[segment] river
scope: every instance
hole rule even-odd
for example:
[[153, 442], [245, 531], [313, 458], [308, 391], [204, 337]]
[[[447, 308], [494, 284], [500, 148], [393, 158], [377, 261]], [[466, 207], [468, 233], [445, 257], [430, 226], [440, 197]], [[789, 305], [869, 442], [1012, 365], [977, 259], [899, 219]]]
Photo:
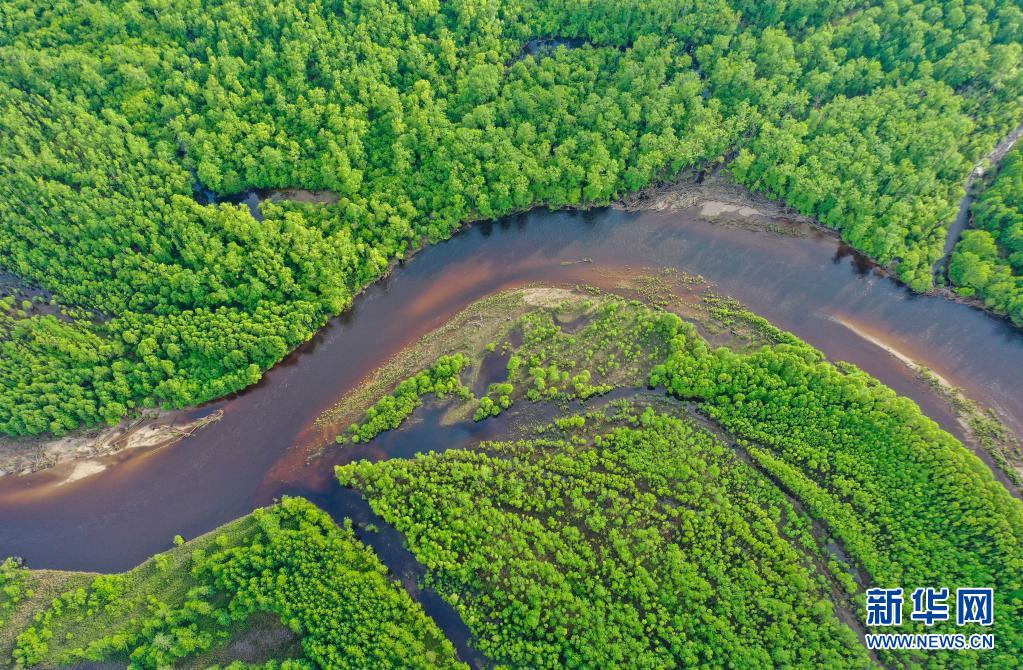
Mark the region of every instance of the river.
[[[21, 555], [32, 568], [121, 571], [170, 546], [174, 534], [194, 537], [289, 492], [304, 493], [328, 507], [346, 494], [334, 483], [329, 465], [339, 455], [333, 447], [325, 460], [307, 463], [306, 454], [331, 440], [312, 424], [317, 416], [388, 358], [477, 299], [503, 289], [535, 282], [583, 283], [613, 288], [620, 278], [648, 268], [672, 267], [705, 276], [716, 292], [733, 296], [780, 327], [792, 331], [836, 360], [849, 360], [915, 401], [948, 431], [961, 432], [947, 404], [884, 347], [928, 366], [981, 403], [998, 408], [1020, 435], [1023, 427], [1023, 334], [989, 314], [936, 297], [916, 295], [884, 276], [832, 236], [803, 226], [796, 237], [707, 222], [694, 208], [679, 211], [635, 213], [609, 209], [581, 212], [537, 211], [471, 227], [443, 243], [424, 250], [355, 300], [354, 305], [245, 392], [191, 411], [195, 415], [223, 409], [223, 418], [169, 448], [120, 453], [102, 473], [59, 486], [59, 470], [0, 480], [0, 556]], [[387, 449], [402, 453], [400, 439]]]

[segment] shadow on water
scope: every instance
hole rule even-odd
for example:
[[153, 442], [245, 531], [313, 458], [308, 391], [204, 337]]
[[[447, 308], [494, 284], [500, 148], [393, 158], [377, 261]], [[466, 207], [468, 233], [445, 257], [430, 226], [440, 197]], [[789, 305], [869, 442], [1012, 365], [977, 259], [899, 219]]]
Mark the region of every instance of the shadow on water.
[[197, 182], [193, 186], [193, 196], [198, 203], [204, 205], [227, 204], [242, 204], [247, 207], [252, 217], [258, 221], [263, 221], [262, 203], [267, 200], [274, 201], [290, 201], [329, 204], [338, 202], [338, 195], [334, 192], [323, 190], [311, 190], [294, 188], [274, 189], [252, 189], [229, 195], [221, 195]]
[[511, 356], [511, 348], [506, 351], [497, 350], [487, 354], [480, 364], [479, 372], [472, 388], [473, 394], [480, 397], [485, 395], [491, 384], [503, 382], [508, 378], [507, 366]]
[[570, 38], [549, 37], [533, 39], [525, 43], [520, 51], [508, 64], [509, 66], [530, 56], [532, 56], [538, 59], [554, 55], [561, 46], [567, 49], [575, 49], [583, 47], [588, 43], [587, 40], [580, 38]]
[[569, 334], [576, 334], [593, 322], [592, 316], [585, 315], [565, 317], [561, 315], [557, 315], [555, 321], [562, 331]]
[[852, 267], [858, 275], [866, 275], [873, 272], [880, 276], [885, 276], [886, 274], [884, 270], [866, 255], [843, 242], [839, 242], [832, 260], [833, 264], [842, 264], [846, 258], [850, 260]]

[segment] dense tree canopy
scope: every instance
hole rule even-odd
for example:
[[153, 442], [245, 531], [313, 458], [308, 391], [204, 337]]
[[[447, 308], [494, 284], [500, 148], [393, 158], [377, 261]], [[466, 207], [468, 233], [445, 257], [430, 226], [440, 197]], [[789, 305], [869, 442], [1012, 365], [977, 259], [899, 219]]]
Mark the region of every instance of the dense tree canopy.
[[[16, 668], [76, 665], [88, 660], [127, 659], [134, 670], [170, 668], [220, 645], [249, 621], [255, 612], [271, 612], [301, 639], [302, 659], [281, 659], [257, 666], [231, 664], [231, 670], [260, 666], [264, 670], [287, 670], [391, 668], [398, 670], [463, 670], [466, 666], [456, 660], [453, 646], [401, 585], [390, 580], [377, 556], [355, 538], [350, 524], [340, 527], [325, 513], [302, 498], [284, 498], [277, 506], [261, 509], [213, 536], [154, 559], [125, 574], [96, 576], [90, 585], [66, 592], [42, 609], [18, 637], [13, 659]], [[6, 563], [1, 565], [0, 586], [27, 580]]]
[[531, 439], [481, 445], [480, 449], [375, 464], [363, 463], [338, 469], [342, 480], [366, 492], [378, 512], [402, 531], [420, 560], [430, 569], [432, 583], [457, 606], [487, 654], [511, 667], [548, 668], [806, 667], [865, 668], [869, 663], [853, 632], [838, 621], [821, 579], [790, 539], [811, 543], [806, 519], [799, 517], [785, 497], [733, 457], [726, 446], [692, 424], [649, 410], [638, 415], [626, 410], [611, 423], [600, 414], [563, 418]]
[[[71, 311], [56, 315], [0, 310], [0, 430], [10, 434], [62, 433], [81, 425], [116, 420], [141, 405], [197, 403], [249, 385], [413, 247], [448, 236], [461, 223], [535, 205], [599, 204], [690, 167], [729, 164], [736, 179], [820, 218], [918, 288], [926, 288], [967, 171], [1020, 112], [1022, 11], [1016, 4], [981, 0], [896, 0], [884, 3], [693, 0], [560, 2], [552, 0], [273, 2], [267, 0], [58, 2], [4, 1], [0, 22], [0, 267], [53, 292]], [[337, 203], [263, 203], [261, 222], [236, 205], [197, 203], [192, 192], [200, 184], [226, 195], [264, 186], [332, 190]], [[528, 41], [553, 37], [573, 40], [561, 48], [523, 52]]]
[[[580, 667], [615, 665], [623, 649], [636, 667], [722, 666], [753, 667], [843, 667], [863, 660], [846, 653], [828, 601], [844, 604], [861, 623], [864, 588], [991, 586], [995, 592], [997, 649], [987, 654], [884, 652], [882, 660], [896, 666], [943, 668], [1011, 667], [1023, 648], [1023, 505], [996, 480], [985, 464], [903, 398], [851, 365], [827, 363], [820, 352], [727, 301], [711, 298], [708, 305], [733, 333], [751, 331], [765, 345], [713, 349], [690, 322], [634, 302], [603, 300], [592, 308], [590, 322], [576, 333], [566, 333], [542, 310], [522, 317], [523, 343], [510, 351], [506, 381], [511, 400], [575, 400], [571, 379], [589, 371], [601, 382], [650, 384], [692, 403], [719, 428], [722, 441], [691, 424], [680, 403], [641, 396], [651, 409], [563, 415], [539, 431], [525, 420], [515, 438], [406, 460], [365, 461], [337, 469], [341, 482], [363, 492], [379, 514], [401, 530], [437, 588], [461, 613], [489, 655], [517, 667], [558, 667], [552, 657]], [[823, 558], [802, 577], [794, 577], [798, 560], [794, 548]], [[785, 599], [797, 591], [802, 605], [823, 596], [814, 618]], [[767, 620], [797, 625], [799, 632], [780, 637]], [[806, 529], [803, 512], [823, 528], [824, 541]], [[714, 605], [724, 605], [728, 614], [702, 619]], [[797, 652], [780, 642], [793, 636], [804, 641]], [[818, 593], [813, 581], [827, 578], [834, 588]], [[703, 584], [713, 583], [714, 601], [703, 601]], [[757, 573], [766, 561], [786, 575]], [[657, 589], [681, 574], [688, 576], [666, 592]], [[610, 376], [614, 361], [632, 373]], [[978, 632], [939, 626], [925, 632]], [[669, 616], [685, 611], [686, 627]], [[766, 600], [743, 591], [751, 583]], [[771, 616], [757, 611], [767, 601]], [[629, 620], [635, 610], [648, 619]], [[732, 647], [733, 633], [744, 641]], [[742, 559], [729, 553], [740, 546]]]
[[949, 655], [930, 657], [925, 662], [934, 667], [1001, 667], [1023, 651], [1023, 581], [1019, 567], [1023, 562], [1023, 506], [994, 478], [986, 465], [919, 411], [918, 407], [851, 365], [831, 365], [819, 352], [802, 343], [789, 341], [742, 356], [723, 348], [711, 350], [692, 328], [683, 328], [673, 339], [673, 354], [652, 372], [651, 383], [663, 384], [676, 396], [699, 401], [703, 410], [747, 446], [751, 459], [803, 502], [810, 514], [825, 524], [875, 585], [914, 588], [936, 584], [993, 586], [1002, 617], [998, 623], [999, 654], [967, 659]]
[[1017, 148], [1008, 155], [992, 184], [982, 192], [973, 205], [971, 213], [974, 229], [964, 231], [961, 241], [956, 246], [948, 272], [960, 295], [980, 297], [989, 308], [1007, 315], [1018, 325], [1023, 326], [1023, 149]]

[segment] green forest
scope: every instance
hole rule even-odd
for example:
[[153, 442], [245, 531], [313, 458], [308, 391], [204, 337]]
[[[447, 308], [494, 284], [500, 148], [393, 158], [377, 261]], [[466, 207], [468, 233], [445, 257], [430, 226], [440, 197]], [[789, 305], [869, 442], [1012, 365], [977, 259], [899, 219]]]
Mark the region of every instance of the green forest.
[[[736, 181], [822, 221], [919, 291], [927, 288], [970, 169], [1021, 117], [1023, 12], [1018, 3], [989, 0], [791, 1], [697, 0], [508, 0], [413, 1], [141, 0], [98, 2], [3, 0], [0, 11], [0, 268], [42, 292], [43, 305], [27, 310], [20, 295], [0, 307], [0, 431], [11, 435], [64, 434], [79, 427], [117, 421], [141, 407], [193, 405], [245, 387], [349, 304], [356, 293], [414, 250], [450, 236], [462, 224], [528, 208], [598, 205], [687, 171], [725, 168]], [[224, 196], [260, 188], [324, 189], [337, 195], [336, 203], [263, 202], [259, 221], [242, 206], [194, 197], [208, 188]], [[558, 48], [524, 49], [535, 40], [561, 40]]]
[[523, 440], [481, 444], [478, 449], [346, 467], [338, 471], [342, 481], [364, 490], [380, 515], [396, 525], [430, 573], [431, 582], [456, 605], [487, 655], [514, 668], [814, 667], [867, 668], [870, 664], [854, 633], [839, 621], [826, 593], [827, 584], [803, 554], [814, 545], [806, 518], [798, 514], [780, 492], [733, 457], [730, 449], [703, 429], [649, 408], [640, 413], [627, 406], [609, 418], [598, 412], [566, 417]]
[[972, 205], [971, 217], [974, 228], [965, 231], [955, 249], [949, 269], [949, 275], [960, 295], [980, 298], [987, 307], [999, 313], [1008, 315], [1015, 324], [1023, 326], [1023, 149], [1017, 148], [1008, 154], [991, 184], [983, 191]]

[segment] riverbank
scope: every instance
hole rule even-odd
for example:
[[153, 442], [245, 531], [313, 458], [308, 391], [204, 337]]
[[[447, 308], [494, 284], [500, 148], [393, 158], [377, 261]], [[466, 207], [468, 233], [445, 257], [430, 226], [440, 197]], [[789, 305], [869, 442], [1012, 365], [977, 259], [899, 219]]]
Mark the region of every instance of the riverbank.
[[816, 226], [821, 230], [833, 233], [837, 236], [837, 232], [821, 224], [811, 217], [800, 214], [780, 202], [750, 191], [746, 188], [729, 180], [722, 169], [706, 173], [693, 174], [686, 172], [675, 180], [662, 184], [656, 184], [625, 196], [610, 206], [627, 211], [676, 211], [698, 206], [704, 209], [707, 216], [714, 217], [722, 213], [733, 213], [744, 218], [755, 216], [782, 218], [792, 222]]
[[[250, 515], [232, 521], [188, 542], [181, 541], [167, 551], [149, 558], [129, 571], [108, 577], [115, 598], [122, 594], [122, 608], [100, 607], [76, 621], [65, 621], [48, 644], [48, 655], [43, 667], [66, 667], [65, 663], [53, 662], [69, 651], [83, 646], [89, 641], [102, 638], [113, 630], [130, 628], [125, 621], [146, 616], [147, 597], [172, 601], [183, 597], [197, 583], [190, 573], [194, 552], [201, 554], [250, 543], [257, 537], [257, 525]], [[16, 577], [21, 597], [15, 598], [8, 619], [0, 628], [0, 659], [10, 659], [19, 634], [27, 629], [50, 609], [55, 599], [64, 595], [66, 608], [73, 609], [78, 605], [68, 595], [79, 589], [85, 592], [94, 589], [98, 573], [48, 570], [20, 570]], [[221, 647], [174, 666], [196, 670], [238, 659], [253, 661], [301, 656], [300, 639], [272, 615], [258, 616], [230, 628], [229, 640]]]
[[[392, 392], [399, 383], [423, 371], [440, 358], [462, 355], [470, 361], [460, 376], [462, 382], [471, 392], [471, 397], [446, 399], [437, 421], [441, 427], [471, 420], [479, 399], [487, 395], [491, 385], [505, 381], [510, 356], [522, 344], [524, 315], [547, 313], [564, 334], [573, 336], [589, 324], [606, 301], [626, 298], [677, 314], [696, 326], [698, 331], [711, 345], [727, 347], [737, 352], [747, 352], [772, 341], [748, 322], [732, 318], [726, 300], [714, 295], [706, 281], [668, 268], [657, 270], [637, 268], [634, 274], [619, 278], [609, 292], [594, 286], [567, 287], [536, 284], [496, 293], [473, 303], [437, 329], [428, 333], [381, 365], [316, 419], [313, 424], [321, 431], [321, 447], [307, 456], [307, 463], [325, 450], [335, 448], [334, 439], [363, 417], [368, 409], [382, 397]], [[640, 387], [646, 383], [646, 372], [628, 379], [612, 375], [615, 387], [626, 381]], [[589, 343], [587, 356], [599, 355], [600, 350], [595, 343]]]
[[946, 400], [956, 415], [962, 430], [962, 442], [990, 468], [996, 477], [1015, 497], [1023, 499], [1020, 486], [1023, 482], [1023, 452], [1019, 438], [1003, 423], [1003, 419], [995, 409], [983, 407], [963, 394], [962, 390], [947, 379], [931, 370], [877, 335], [868, 332], [860, 325], [836, 317], [835, 321], [884, 350], [934, 388], [939, 395]]
[[[317, 418], [313, 424], [324, 430], [324, 447], [334, 442], [331, 436], [341, 434], [377, 400], [402, 380], [416, 374], [438, 358], [460, 352], [475, 354], [482, 352], [489, 343], [501, 342], [510, 336], [515, 320], [527, 312], [530, 305], [555, 292], [572, 295], [563, 289], [539, 288], [528, 288], [519, 290], [499, 293], [472, 304], [438, 329], [424, 335], [413, 345], [404, 349], [374, 371]], [[482, 365], [472, 365], [468, 373], [468, 386], [476, 387]]]
[[[330, 434], [369, 403], [390, 392], [395, 382], [416, 372], [438, 356], [468, 352], [470, 361], [460, 380], [475, 389], [489, 388], [491, 382], [514, 382], [514, 407], [500, 416], [476, 423], [465, 415], [448, 422], [431, 407], [430, 418], [441, 420], [424, 426], [412, 421], [365, 444], [336, 446], [312, 467], [329, 473], [331, 462], [406, 460], [417, 454], [471, 448], [483, 441], [508, 440], [515, 430], [553, 422], [558, 427], [576, 426], [578, 416], [559, 425], [559, 418], [585, 413], [622, 399], [618, 393], [634, 394], [648, 383], [650, 370], [667, 356], [664, 314], [594, 286], [567, 287], [536, 285], [495, 293], [473, 303], [395, 355], [313, 423]], [[708, 293], [705, 279], [663, 270], [638, 281], [643, 272], [630, 273], [624, 291], [637, 295], [643, 303], [669, 309], [677, 306], [701, 315], [697, 327], [713, 336], [709, 347], [727, 346], [738, 356], [758, 357], [762, 345], [803, 346], [796, 339], [731, 301]], [[352, 518], [357, 538], [368, 545], [460, 650], [460, 658], [466, 661], [469, 635], [457, 613], [461, 610], [458, 601], [445, 605], [434, 590], [423, 589], [425, 571], [405, 546], [409, 539], [378, 519], [359, 492], [334, 485], [321, 493], [308, 490], [287, 492], [305, 496], [330, 514], [338, 524]], [[862, 560], [853, 561], [833, 527], [811, 524], [808, 528], [818, 546], [805, 557], [828, 581], [828, 591], [839, 609], [837, 617], [862, 635], [855, 617], [844, 609], [848, 595], [842, 589], [861, 590], [868, 581]], [[241, 623], [231, 634], [226, 658], [252, 649], [254, 639], [277, 640], [283, 648], [294, 648], [297, 641], [272, 619]], [[164, 589], [161, 582], [196, 544], [168, 551], [131, 572], [141, 579], [131, 592]], [[812, 516], [794, 490], [772, 476], [763, 446], [743, 442], [738, 457], [773, 481], [800, 516]], [[515, 355], [536, 371], [545, 370], [548, 391], [541, 402], [530, 402], [536, 374], [509, 374], [508, 362], [488, 368], [488, 361], [500, 360], [506, 354]], [[586, 371], [585, 385], [607, 385], [616, 389], [580, 405], [579, 374]], [[862, 330], [856, 334], [908, 365], [914, 360], [876, 335]], [[716, 432], [733, 450], [739, 446], [735, 436], [715, 422]], [[667, 405], [681, 402], [659, 391], [638, 391]], [[678, 294], [694, 289], [701, 297], [694, 306]], [[89, 622], [86, 629], [106, 633], [106, 625]], [[451, 428], [457, 421], [470, 427], [460, 432]], [[171, 571], [161, 573], [160, 563], [173, 563]], [[76, 632], [71, 646], [82, 644], [83, 637]], [[462, 401], [450, 397], [446, 402], [455, 409]], [[447, 439], [424, 439], [432, 431]], [[683, 401], [677, 406], [690, 413], [692, 406]], [[839, 322], [845, 329], [856, 330], [849, 322]], [[19, 611], [19, 622], [29, 620]], [[877, 388], [869, 382], [861, 388]]]
[[[439, 328], [398, 353], [317, 418], [314, 424], [322, 430], [321, 448], [307, 455], [306, 463], [334, 446], [334, 436], [344, 435], [347, 428], [363, 418], [369, 408], [403, 381], [428, 368], [437, 359], [447, 356], [467, 356], [469, 363], [460, 378], [472, 392], [467, 398], [447, 400], [429, 413], [437, 428], [468, 421], [490, 384], [504, 381], [509, 357], [522, 338], [520, 318], [538, 308], [551, 313], [565, 333], [574, 333], [590, 320], [603, 301], [624, 296], [680, 315], [695, 326], [702, 337], [713, 347], [726, 347], [736, 352], [751, 352], [784, 336], [733, 300], [715, 295], [702, 278], [684, 275], [665, 269], [655, 272], [641, 270], [617, 283], [611, 294], [594, 287], [577, 287], [573, 290], [539, 285], [498, 293], [473, 304]], [[1002, 485], [1019, 498], [1023, 471], [1023, 454], [1019, 439], [1005, 424], [997, 410], [979, 405], [948, 379], [930, 370], [874, 331], [843, 317], [831, 317], [833, 321], [886, 353], [934, 391], [955, 418], [959, 430], [953, 431], [966, 447], [985, 462]], [[643, 385], [643, 379], [630, 380], [633, 385]], [[431, 445], [440, 441], [420, 436]]]
[[[825, 236], [839, 246], [839, 254], [850, 256], [859, 271], [890, 277], [889, 273], [863, 254], [841, 243], [841, 235], [812, 218], [798, 214], [785, 206], [729, 181], [725, 175], [719, 171], [703, 176], [685, 175], [675, 182], [651, 187], [630, 195], [612, 204], [611, 209], [628, 212], [686, 213], [696, 211], [701, 219], [718, 226], [779, 237], [805, 237], [812, 234]], [[85, 431], [77, 437], [57, 439], [33, 439], [5, 438], [0, 441], [0, 475], [26, 474], [78, 461], [84, 462], [79, 469], [69, 468], [65, 476], [72, 481], [101, 471], [104, 466], [89, 460], [114, 454], [132, 441], [119, 439], [120, 434], [132, 430], [134, 419], [120, 423], [109, 435], [107, 429]], [[262, 199], [331, 203], [337, 197], [329, 192], [312, 192], [292, 189], [248, 192], [217, 201], [245, 203], [255, 216]], [[152, 428], [158, 432], [136, 440], [144, 447], [166, 446], [181, 438], [173, 429], [155, 420]], [[404, 259], [391, 261], [382, 277], [360, 291], [359, 296], [372, 286], [386, 283], [398, 268], [434, 245], [424, 243], [409, 252]], [[962, 298], [948, 289], [936, 288], [932, 293], [989, 313], [978, 300]], [[476, 228], [493, 226], [493, 221], [474, 220], [465, 223], [458, 234]], [[588, 206], [569, 209], [588, 216], [601, 210]], [[523, 213], [506, 220], [530, 215]]]
[[145, 411], [140, 416], [124, 420], [113, 426], [80, 431], [58, 438], [16, 438], [0, 437], [0, 477], [29, 474], [47, 469], [61, 468], [60, 483], [70, 483], [105, 470], [108, 464], [105, 459], [124, 450], [149, 450], [165, 447], [191, 435], [203, 427], [222, 418], [223, 412], [218, 410], [199, 417], [194, 416], [198, 410], [194, 408], [188, 410], [166, 411]]
[[[979, 461], [907, 402], [851, 366], [836, 363], [834, 369], [793, 338], [762, 322], [759, 331], [782, 343], [773, 350], [739, 355], [709, 350], [688, 331], [684, 340], [672, 340], [672, 362], [656, 366], [655, 376], [678, 396], [704, 403], [722, 427], [728, 425], [730, 441], [744, 440], [747, 462], [755, 462], [785, 493], [807, 503], [806, 512], [826, 524], [814, 533], [823, 549], [820, 567], [836, 576], [830, 591], [841, 596], [839, 586], [862, 603], [862, 589], [886, 578], [885, 562], [902, 561], [921, 573], [934, 568], [926, 550], [908, 556], [887, 550], [900, 536], [879, 529], [878, 518], [918, 536], [902, 546], [928, 547], [933, 536], [968, 556], [988, 540], [958, 539], [976, 525], [955, 521], [959, 510], [1018, 510], [1018, 505]], [[342, 484], [367, 494], [378, 513], [405, 532], [411, 549], [430, 564], [438, 583], [449, 586], [451, 575], [471, 574], [472, 589], [488, 582], [487, 567], [523, 560], [486, 551], [489, 536], [520, 544], [497, 519], [521, 509], [559, 510], [550, 517], [562, 520], [559, 504], [591, 513], [603, 507], [576, 502], [584, 489], [586, 462], [571, 448], [588, 442], [584, 439], [559, 442], [572, 456], [560, 458], [565, 471], [545, 461], [538, 469], [545, 483], [567, 479], [571, 495], [554, 485], [551, 504], [528, 499], [520, 482], [506, 483], [527, 462], [552, 451], [559, 431], [545, 432], [542, 440], [531, 444], [520, 435], [477, 442], [426, 440], [420, 422], [410, 422], [376, 438], [384, 442], [344, 446], [336, 451], [356, 451], [339, 473]], [[530, 369], [514, 366], [505, 378], [515, 408], [549, 389], [555, 396], [570, 388], [560, 370], [589, 371], [586, 360], [562, 349], [568, 337], [545, 318], [537, 320], [513, 355]], [[575, 408], [570, 396], [555, 423], [559, 430], [591, 425], [592, 414]], [[467, 605], [464, 588], [446, 594], [472, 621], [493, 620]], [[654, 467], [651, 461], [630, 454], [627, 486]], [[639, 360], [661, 361], [643, 356], [642, 338], [629, 331], [611, 339], [628, 352], [639, 344]], [[865, 491], [877, 480], [885, 482], [874, 491], [890, 499], [876, 505], [874, 496], [850, 496], [848, 491]], [[973, 507], [972, 496], [991, 494], [995, 505]], [[607, 455], [598, 459], [604, 480], [616, 459]], [[621, 495], [598, 498], [616, 510], [625, 504]], [[913, 358], [889, 344], [885, 354]], [[608, 352], [598, 352], [596, 360], [618, 360]], [[587, 524], [602, 524], [606, 515], [587, 518]], [[702, 470], [701, 485], [717, 476]], [[484, 519], [485, 534], [473, 525], [476, 518]], [[501, 654], [498, 646], [484, 648], [495, 658]], [[802, 381], [792, 368], [803, 369], [808, 377]], [[872, 334], [875, 349], [886, 342]], [[476, 477], [465, 473], [480, 462]], [[444, 463], [452, 464], [453, 477], [444, 471]], [[599, 341], [590, 331], [581, 340]], [[672, 508], [689, 507], [674, 498]], [[842, 393], [824, 391], [834, 383]], [[899, 480], [920, 485], [894, 486]], [[642, 426], [655, 420], [644, 414]], [[692, 358], [679, 353], [689, 346]], [[829, 398], [815, 407], [815, 398]], [[584, 530], [576, 539], [591, 537]], [[904, 509], [914, 518], [907, 523]]]
[[981, 179], [985, 176], [996, 174], [1000, 162], [1023, 136], [1023, 124], [1004, 138], [993, 150], [980, 161], [972, 172], [957, 217], [950, 226], [944, 255], [935, 264], [936, 283], [927, 291], [916, 291], [899, 280], [896, 267], [884, 267], [867, 254], [845, 243], [840, 232], [821, 223], [814, 218], [800, 214], [783, 203], [753, 192], [729, 180], [723, 169], [694, 177], [688, 173], [676, 181], [652, 186], [625, 197], [610, 206], [632, 212], [672, 212], [698, 207], [704, 220], [726, 226], [735, 226], [746, 230], [771, 233], [780, 236], [802, 236], [809, 230], [833, 238], [863, 271], [871, 271], [916, 294], [934, 296], [977, 310], [1014, 328], [1019, 329], [1006, 314], [992, 310], [980, 297], [960, 295], [947, 281], [947, 266], [956, 243], [970, 223], [970, 208]]
[[[43, 436], [23, 438], [0, 436], [0, 476], [25, 475], [51, 469], [61, 469], [53, 475], [66, 484], [102, 472], [110, 465], [105, 459], [126, 449], [150, 449], [168, 446], [217, 419], [220, 415], [196, 421], [181, 420], [197, 408], [186, 408], [181, 410], [145, 413], [141, 416], [123, 420], [116, 426], [85, 429], [60, 438]], [[788, 225], [779, 225], [778, 220], [798, 226], [809, 226], [838, 238], [837, 233], [766, 198], [756, 195], [716, 173], [698, 182], [687, 176], [673, 183], [645, 189], [613, 203], [611, 208], [634, 212], [645, 211], [676, 211], [699, 206], [702, 219], [724, 226], [785, 236], [803, 236], [806, 232]], [[332, 204], [337, 202], [338, 194], [328, 191], [312, 191], [294, 188], [253, 190], [222, 197], [204, 188], [198, 188], [195, 195], [200, 202], [242, 204], [247, 206], [254, 218], [261, 220], [260, 203], [266, 200]], [[411, 250], [401, 260], [392, 260], [379, 280], [360, 290], [356, 297], [375, 284], [386, 281], [400, 267], [432, 245], [424, 242]], [[474, 219], [464, 222], [457, 233], [491, 222], [481, 219]], [[583, 205], [566, 209], [581, 212], [594, 211], [594, 206]]]

